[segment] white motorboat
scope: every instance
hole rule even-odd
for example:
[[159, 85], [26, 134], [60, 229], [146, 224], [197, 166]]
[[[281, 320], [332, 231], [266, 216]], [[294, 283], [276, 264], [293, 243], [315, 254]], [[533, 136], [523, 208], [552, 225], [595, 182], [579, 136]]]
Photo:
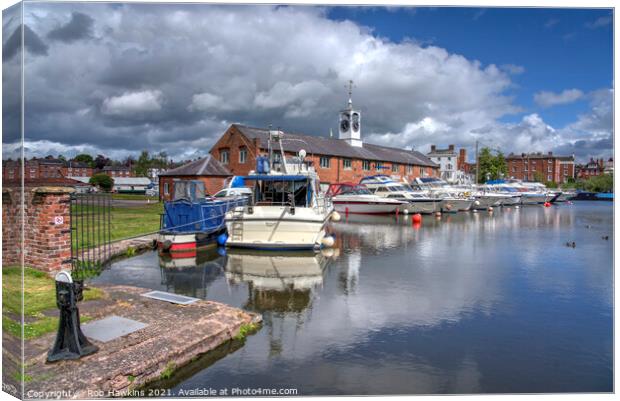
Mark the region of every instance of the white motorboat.
[[299, 156], [288, 161], [284, 159], [274, 163], [272, 144], [279, 146], [280, 154], [285, 155], [281, 143], [283, 135], [281, 131], [270, 131], [269, 148], [269, 157], [257, 156], [257, 169], [242, 179], [253, 183], [253, 192], [250, 204], [235, 208], [226, 214], [226, 226], [228, 231], [227, 246], [257, 249], [290, 250], [312, 249], [330, 245], [334, 239], [326, 236], [325, 227], [333, 212], [333, 207], [329, 199], [319, 192], [318, 176], [312, 167], [304, 161], [305, 151], [301, 149]]
[[428, 214], [440, 211], [440, 205], [441, 199], [429, 196], [423, 191], [415, 191], [406, 184], [396, 182], [388, 176], [382, 175], [363, 177], [359, 184], [363, 184], [374, 194], [385, 198], [392, 199], [404, 202], [400, 207], [399, 211], [403, 212]]
[[475, 200], [468, 194], [472, 191], [461, 188], [452, 187], [446, 182], [438, 178], [430, 177], [425, 178], [417, 178], [412, 182], [412, 186], [419, 188], [419, 190], [426, 190], [431, 197], [437, 198], [441, 198], [440, 211], [444, 213], [451, 213], [461, 211], [469, 211]]
[[341, 213], [350, 214], [386, 214], [395, 213], [405, 202], [399, 200], [387, 198], [372, 194], [366, 186], [358, 184], [349, 183], [331, 184], [326, 195], [330, 197], [335, 210]]

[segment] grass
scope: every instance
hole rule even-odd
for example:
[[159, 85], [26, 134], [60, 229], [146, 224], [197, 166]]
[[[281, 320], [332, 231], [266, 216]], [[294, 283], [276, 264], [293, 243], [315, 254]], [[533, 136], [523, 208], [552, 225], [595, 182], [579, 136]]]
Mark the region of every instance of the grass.
[[242, 324], [239, 330], [238, 334], [233, 337], [234, 340], [243, 341], [245, 341], [246, 337], [251, 334], [257, 331], [259, 327], [259, 325], [254, 323], [251, 323], [247, 324]]
[[[43, 315], [44, 311], [57, 309], [56, 300], [55, 281], [45, 273], [29, 268], [24, 268], [24, 305], [23, 314], [25, 318], [24, 333], [25, 340], [34, 338], [57, 329], [58, 322], [57, 318]], [[3, 329], [17, 337], [21, 337], [21, 322], [17, 321], [22, 314], [21, 297], [21, 267], [3, 267], [2, 272], [3, 277], [2, 284], [2, 309], [3, 313], [2, 320]], [[97, 299], [103, 297], [103, 292], [97, 288], [84, 288], [84, 300]], [[80, 319], [85, 322], [89, 320], [89, 316], [84, 316]]]
[[[115, 206], [111, 207], [110, 216], [111, 229], [110, 230], [110, 238], [112, 242], [126, 238], [138, 236], [158, 231], [160, 226], [160, 215], [163, 211], [163, 205], [160, 203], [152, 203], [128, 207], [126, 206]], [[103, 212], [102, 208], [95, 206], [80, 206], [73, 209], [75, 220], [73, 226], [77, 228], [78, 233], [81, 232], [84, 234], [91, 231], [99, 225], [96, 215]], [[73, 239], [73, 247], [83, 249], [90, 248], [98, 245], [102, 245], [108, 239], [104, 238], [97, 242], [95, 238], [91, 238], [87, 235], [79, 235], [79, 244], [78, 241], [78, 234]]]
[[112, 199], [117, 200], [149, 200], [153, 201], [154, 200], [158, 200], [158, 196], [150, 196], [139, 194], [114, 193], [113, 195], [112, 193]]
[[166, 366], [160, 375], [160, 379], [162, 380], [169, 379], [172, 375], [174, 371], [176, 366], [175, 366], [174, 362], [170, 361], [171, 362], [168, 362]]

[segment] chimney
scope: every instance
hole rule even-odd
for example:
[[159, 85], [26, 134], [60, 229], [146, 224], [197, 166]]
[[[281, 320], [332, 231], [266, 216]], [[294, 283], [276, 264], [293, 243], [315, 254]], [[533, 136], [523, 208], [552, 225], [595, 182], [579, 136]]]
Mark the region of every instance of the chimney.
[[449, 146], [449, 150], [453, 152], [455, 147], [454, 144], [450, 144]]
[[431, 153], [434, 152], [435, 152], [436, 148], [436, 146], [435, 145], [431, 145]]
[[456, 163], [460, 166], [462, 166], [466, 161], [466, 149], [462, 148], [459, 151], [458, 162]]

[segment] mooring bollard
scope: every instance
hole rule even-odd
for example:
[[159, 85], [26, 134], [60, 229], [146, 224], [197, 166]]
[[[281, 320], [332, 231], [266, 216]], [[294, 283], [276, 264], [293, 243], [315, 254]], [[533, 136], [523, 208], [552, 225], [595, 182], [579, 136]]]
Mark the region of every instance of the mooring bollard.
[[77, 359], [83, 356], [91, 354], [98, 351], [98, 347], [90, 343], [82, 332], [80, 326], [79, 310], [77, 306], [77, 302], [82, 299], [83, 281], [74, 282], [69, 272], [65, 271], [60, 271], [55, 277], [57, 305], [60, 311], [58, 331], [54, 345], [48, 354], [47, 361], [52, 362], [63, 360]]

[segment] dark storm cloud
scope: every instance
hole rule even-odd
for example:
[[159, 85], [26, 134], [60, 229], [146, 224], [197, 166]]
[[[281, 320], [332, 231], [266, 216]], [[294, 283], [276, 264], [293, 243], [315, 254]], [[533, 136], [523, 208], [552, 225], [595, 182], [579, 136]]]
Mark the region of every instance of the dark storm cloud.
[[[120, 155], [147, 149], [154, 152], [164, 150], [176, 158], [206, 153], [229, 124], [234, 122], [263, 127], [270, 125], [286, 130], [328, 136], [331, 128], [337, 136], [338, 111], [346, 105], [345, 83], [350, 79], [357, 81], [353, 96], [354, 106], [362, 110], [363, 136], [366, 141], [426, 150], [429, 142], [471, 145], [483, 132], [488, 141], [509, 148], [539, 146], [548, 149], [565, 141], [537, 115], [512, 126], [500, 123], [498, 119], [519, 109], [505, 93], [512, 86], [510, 74], [493, 65], [486, 66], [435, 46], [422, 47], [414, 43], [391, 43], [375, 37], [365, 28], [348, 21], [330, 21], [319, 7], [227, 6], [185, 4], [25, 3], [25, 22], [37, 32], [48, 32], [49, 40], [66, 44], [45, 47], [48, 57], [27, 57], [25, 68], [26, 92], [26, 136], [30, 151], [55, 154], [81, 150]], [[579, 129], [603, 125], [609, 120], [584, 116]], [[584, 138], [577, 132], [572, 141]]]
[[82, 39], [88, 38], [92, 36], [92, 29], [95, 21], [89, 15], [78, 12], [73, 12], [71, 16], [71, 20], [66, 24], [58, 27], [50, 31], [47, 36], [50, 40], [56, 40], [69, 43]]
[[[32, 55], [48, 55], [48, 47], [32, 29], [28, 25], [24, 25], [24, 39], [25, 47]], [[3, 45], [3, 62], [6, 62], [16, 55], [21, 47], [21, 26], [16, 28]]]

